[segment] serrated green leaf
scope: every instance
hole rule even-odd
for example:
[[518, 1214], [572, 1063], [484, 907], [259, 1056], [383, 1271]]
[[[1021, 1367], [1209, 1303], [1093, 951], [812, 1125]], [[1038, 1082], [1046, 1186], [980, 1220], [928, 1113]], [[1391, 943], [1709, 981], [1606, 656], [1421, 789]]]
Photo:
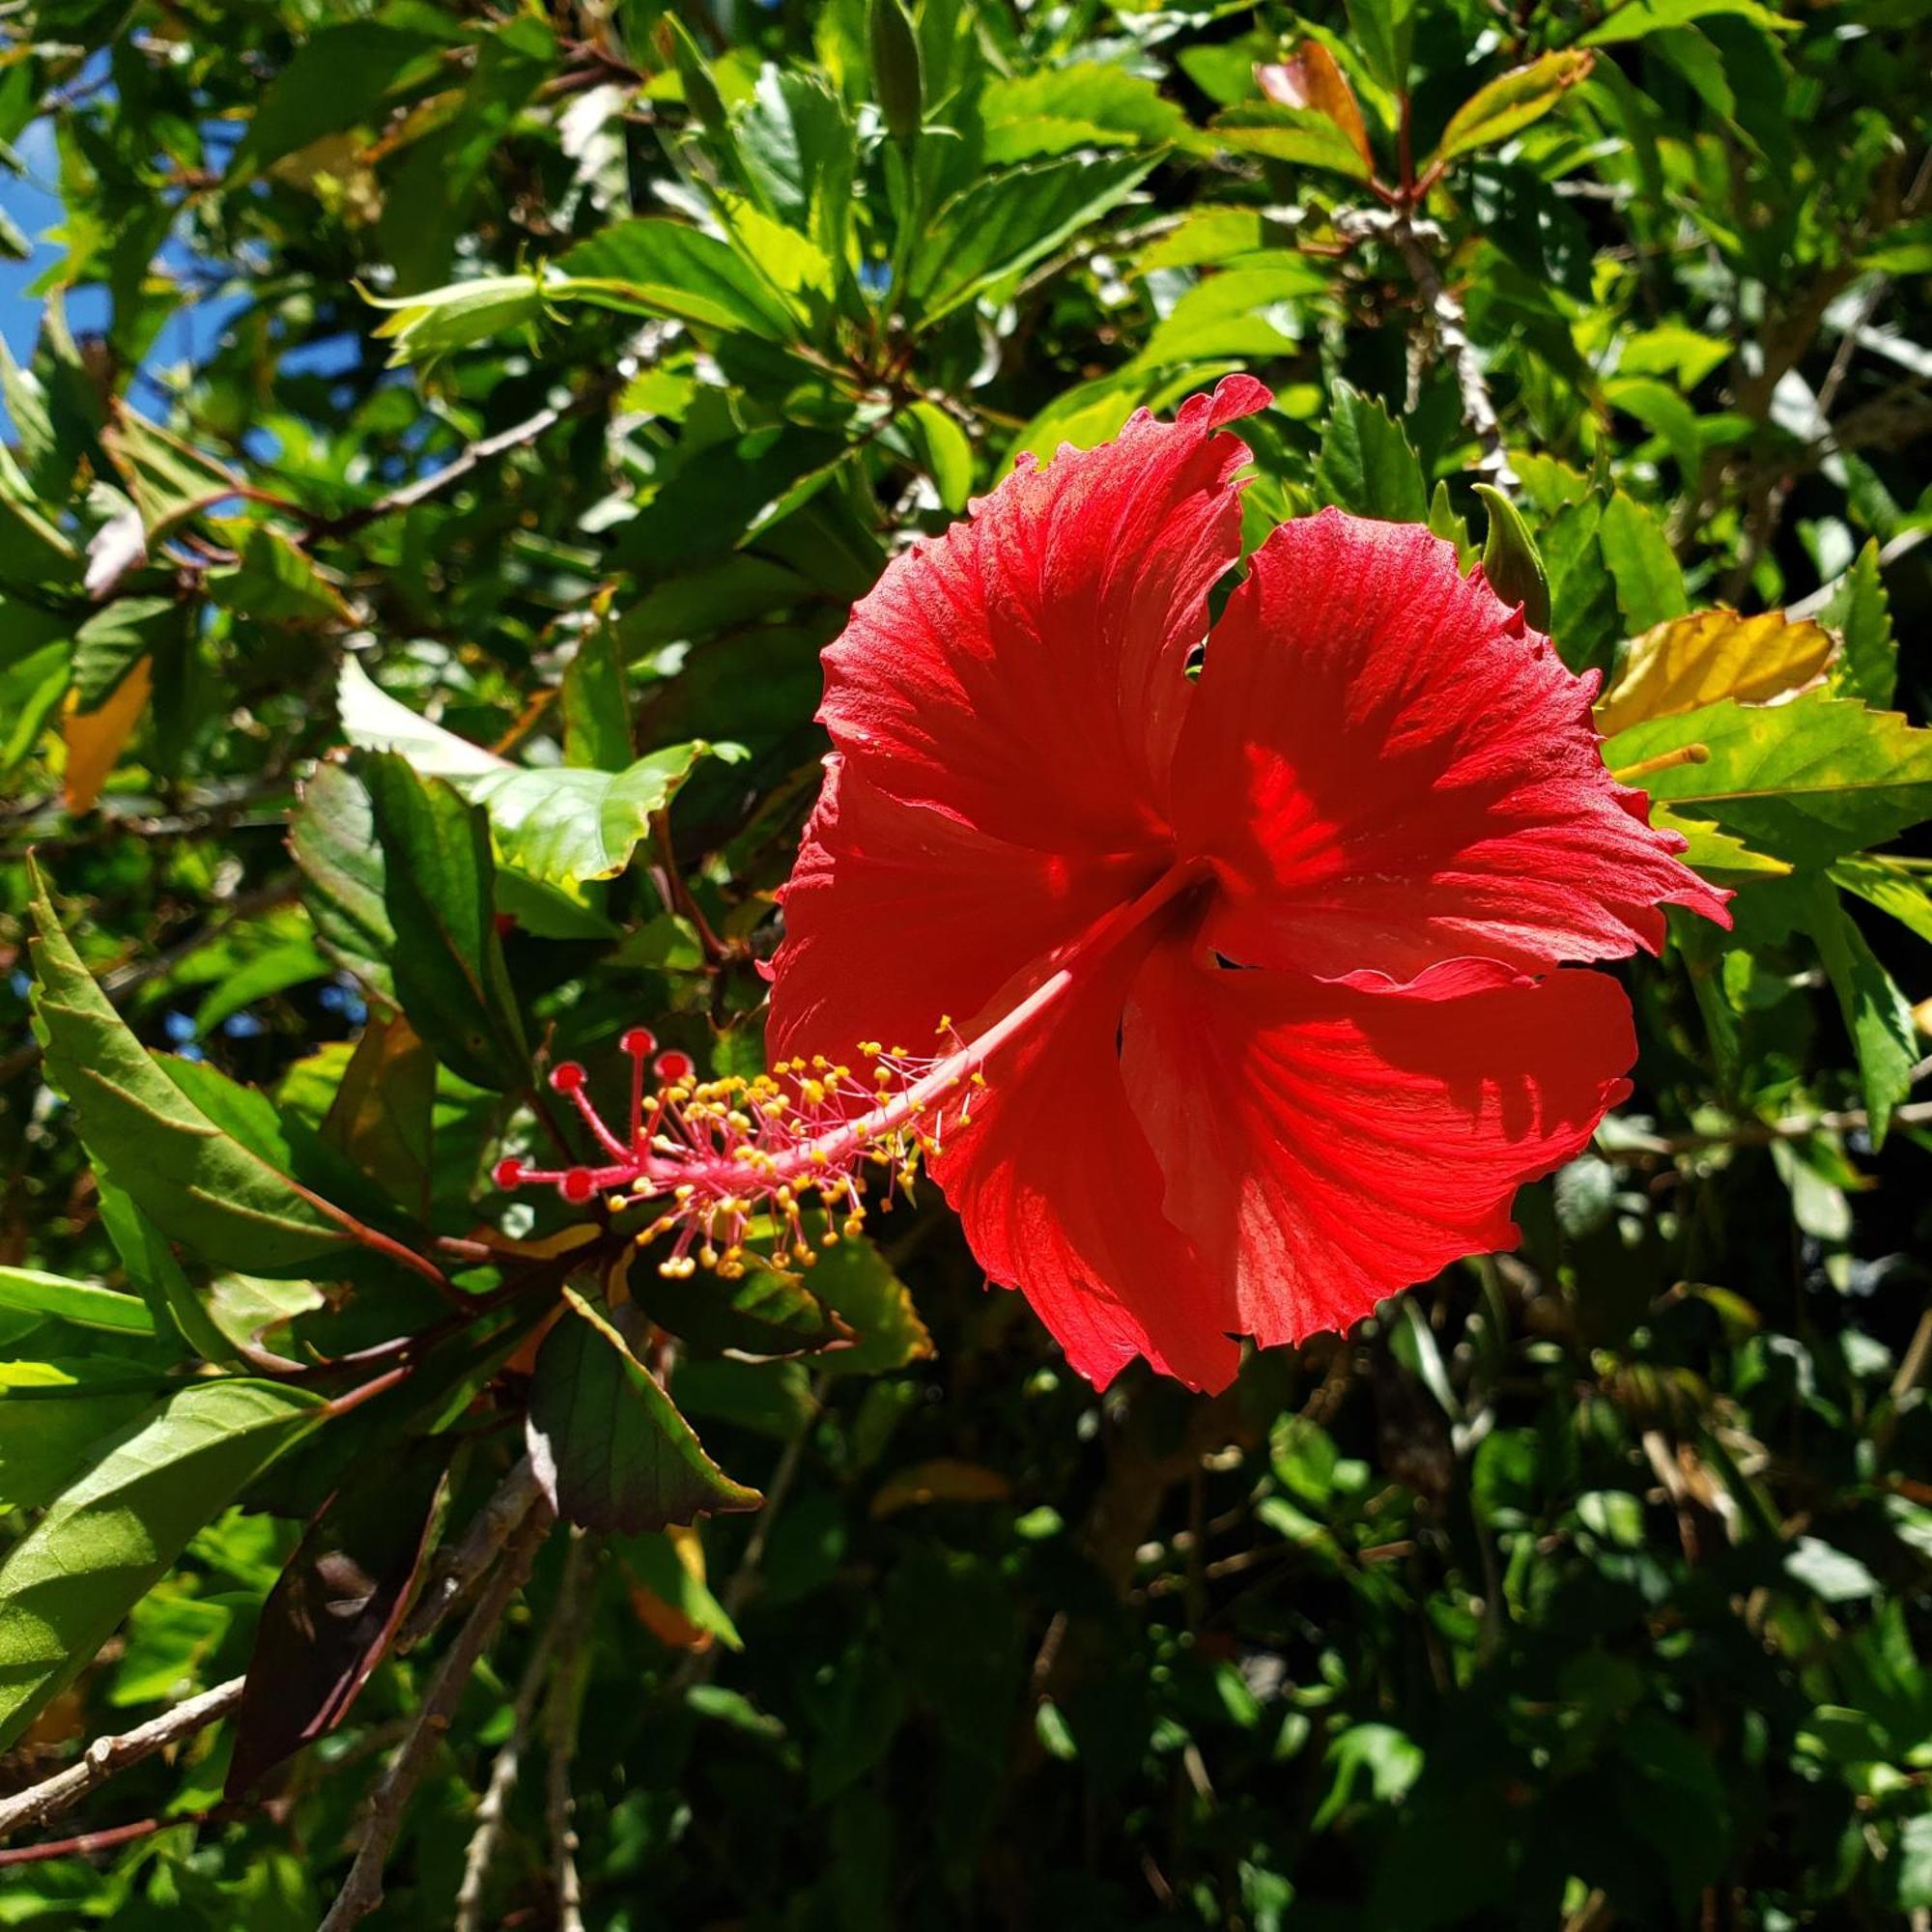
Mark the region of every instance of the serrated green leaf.
[[80, 962], [53, 908], [43, 880], [34, 869], [32, 905], [38, 935], [32, 945], [36, 970], [35, 1028], [43, 1044], [46, 1072], [72, 1104], [83, 1144], [161, 1231], [218, 1264], [273, 1274], [302, 1274], [324, 1266], [370, 1236], [347, 1214], [314, 1195], [211, 1121], [139, 1043]]
[[1898, 650], [1889, 612], [1889, 599], [1881, 572], [1877, 539], [1867, 541], [1842, 582], [1819, 613], [1819, 621], [1841, 639], [1841, 657], [1833, 678], [1834, 688], [1884, 709], [1891, 704], [1897, 682]]
[[383, 853], [376, 840], [373, 809], [366, 786], [343, 766], [323, 762], [309, 779], [290, 826], [290, 851], [304, 880], [303, 898], [321, 947], [378, 994], [392, 1001], [395, 996], [389, 961], [397, 942], [384, 900]]
[[1335, 384], [1332, 411], [1316, 461], [1315, 481], [1321, 499], [1364, 517], [1402, 523], [1427, 523], [1428, 494], [1421, 467], [1403, 428], [1379, 402], [1344, 384]]
[[[1605, 745], [1605, 762], [1684, 816], [1708, 818], [1761, 850], [1804, 866], [1825, 867], [1932, 816], [1932, 731], [1911, 727], [1902, 717], [1816, 690], [1776, 706], [1742, 706], [1731, 700], [1631, 727]], [[1657, 762], [1688, 750], [1688, 761], [1661, 765]]]
[[911, 1294], [869, 1239], [855, 1236], [819, 1250], [817, 1263], [803, 1279], [814, 1296], [840, 1317], [859, 1337], [854, 1347], [826, 1353], [821, 1365], [827, 1373], [875, 1375], [901, 1368], [934, 1354], [931, 1336], [918, 1313]]
[[1830, 877], [1837, 884], [1884, 911], [1921, 938], [1932, 943], [1932, 881], [1920, 862], [1860, 855], [1839, 861], [1831, 867]]
[[326, 1417], [327, 1404], [301, 1389], [251, 1379], [190, 1382], [126, 1428], [0, 1563], [0, 1748], [12, 1744], [39, 1710], [83, 1669], [133, 1604], [158, 1579], [192, 1536], [269, 1463]]
[[665, 1392], [602, 1312], [570, 1288], [564, 1290], [567, 1306], [542, 1346], [531, 1384], [526, 1430], [532, 1463], [561, 1516], [591, 1529], [635, 1533], [694, 1521], [699, 1515], [755, 1509], [763, 1498], [719, 1470]]
[[1603, 511], [1597, 533], [1603, 557], [1614, 582], [1617, 602], [1632, 635], [1687, 613], [1689, 607], [1681, 572], [1656, 516], [1619, 490]]
[[955, 196], [939, 210], [914, 250], [906, 278], [906, 295], [919, 305], [923, 325], [929, 326], [983, 291], [1041, 261], [1125, 200], [1152, 169], [1154, 158], [1133, 155], [1094, 159], [1069, 158], [992, 175]]
[[714, 748], [696, 742], [657, 751], [618, 773], [567, 768], [518, 769], [464, 780], [461, 790], [486, 811], [505, 862], [539, 881], [572, 891], [588, 881], [614, 877], [626, 867], [637, 845], [648, 835], [651, 815], [665, 809], [696, 761]]

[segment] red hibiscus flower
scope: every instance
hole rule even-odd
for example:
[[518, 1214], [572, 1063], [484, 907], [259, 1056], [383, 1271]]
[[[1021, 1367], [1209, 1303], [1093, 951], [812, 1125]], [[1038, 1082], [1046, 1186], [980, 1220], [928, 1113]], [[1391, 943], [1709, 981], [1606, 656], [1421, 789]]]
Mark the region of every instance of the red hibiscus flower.
[[1429, 531], [1325, 512], [1273, 531], [1208, 634], [1208, 594], [1239, 561], [1241, 443], [1223, 427], [1270, 400], [1255, 381], [1234, 377], [1165, 423], [1140, 413], [1114, 443], [1016, 471], [945, 537], [899, 556], [826, 653], [823, 719], [837, 750], [785, 901], [769, 1032], [774, 1053], [852, 1057], [872, 1039], [921, 1051], [940, 1024], [981, 1040], [970, 1122], [939, 1123], [932, 1168], [990, 1278], [1022, 1289], [1079, 1370], [1102, 1386], [1136, 1355], [1200, 1388], [1230, 1380], [1243, 1334], [1270, 1345], [1343, 1326], [1458, 1258], [1512, 1245], [1514, 1191], [1576, 1153], [1620, 1096], [1636, 1048], [1627, 998], [1613, 979], [1573, 965], [1659, 948], [1667, 901], [1724, 920], [1723, 903], [1604, 768], [1589, 710], [1594, 691]]

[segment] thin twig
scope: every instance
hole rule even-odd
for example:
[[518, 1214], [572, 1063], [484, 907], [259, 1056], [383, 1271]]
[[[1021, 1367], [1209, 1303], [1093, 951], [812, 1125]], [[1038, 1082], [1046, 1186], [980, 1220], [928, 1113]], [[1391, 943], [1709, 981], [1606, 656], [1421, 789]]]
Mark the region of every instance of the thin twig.
[[511, 1469], [470, 1525], [461, 1543], [439, 1559], [429, 1580], [399, 1632], [394, 1646], [398, 1652], [407, 1651], [436, 1628], [452, 1605], [465, 1595], [500, 1553], [511, 1537], [540, 1500], [540, 1489], [528, 1457], [524, 1458]]
[[513, 1701], [510, 1734], [497, 1754], [466, 1853], [463, 1875], [456, 1899], [455, 1932], [482, 1932], [484, 1891], [491, 1865], [502, 1834], [509, 1800], [514, 1791], [538, 1701], [547, 1674], [567, 1598], [560, 1592], [558, 1605], [533, 1645]]
[[575, 1856], [578, 1847], [570, 1775], [575, 1754], [589, 1661], [587, 1634], [594, 1593], [582, 1574], [587, 1554], [586, 1539], [576, 1531], [566, 1559], [557, 1620], [557, 1665], [551, 1682], [545, 1724], [548, 1750], [546, 1814], [553, 1860], [557, 1932], [583, 1932], [582, 1886]]
[[126, 1733], [95, 1740], [77, 1762], [35, 1786], [0, 1801], [0, 1836], [43, 1822], [64, 1810], [112, 1776], [190, 1736], [228, 1714], [239, 1703], [245, 1680], [238, 1676], [177, 1705], [160, 1716]]
[[348, 1877], [319, 1932], [346, 1932], [382, 1903], [384, 1871], [398, 1836], [407, 1805], [447, 1730], [475, 1667], [522, 1584], [553, 1520], [547, 1508], [529, 1510], [458, 1636], [439, 1662], [412, 1728], [369, 1801], [366, 1826]]

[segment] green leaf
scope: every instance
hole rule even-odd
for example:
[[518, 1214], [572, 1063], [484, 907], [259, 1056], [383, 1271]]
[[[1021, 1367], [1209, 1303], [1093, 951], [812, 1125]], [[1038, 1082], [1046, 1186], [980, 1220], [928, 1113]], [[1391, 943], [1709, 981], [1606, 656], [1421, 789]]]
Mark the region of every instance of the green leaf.
[[695, 742], [655, 752], [617, 773], [561, 768], [510, 770], [462, 781], [462, 792], [486, 810], [505, 863], [540, 881], [572, 891], [587, 881], [614, 877], [625, 869], [637, 845], [648, 835], [651, 815], [664, 810], [699, 757], [715, 753], [730, 757], [738, 749]]
[[799, 329], [797, 311], [730, 244], [688, 225], [661, 217], [639, 217], [614, 224], [568, 251], [556, 265], [566, 279], [551, 284], [548, 292], [554, 300], [576, 296], [623, 310], [674, 317], [698, 326], [743, 331], [772, 341], [788, 341]]
[[1304, 303], [1324, 290], [1327, 278], [1313, 263], [1290, 250], [1267, 251], [1208, 277], [1186, 291], [1151, 332], [1134, 365], [1151, 369], [1226, 357], [1264, 359], [1293, 351], [1303, 331]]
[[1804, 923], [1816, 944], [1854, 1045], [1873, 1147], [1884, 1142], [1893, 1108], [1909, 1094], [1919, 1049], [1911, 1006], [1871, 951], [1827, 876], [1810, 872], [1789, 889], [1804, 892]]
[[141, 658], [153, 654], [167, 634], [178, 633], [185, 618], [185, 608], [173, 598], [132, 597], [117, 599], [89, 616], [75, 631], [72, 668], [77, 710], [88, 713], [100, 708]]
[[1670, 618], [1686, 614], [1689, 609], [1682, 574], [1659, 523], [1652, 513], [1619, 490], [1604, 509], [1598, 530], [1602, 554], [1615, 584], [1617, 602], [1631, 633], [1645, 631]]
[[932, 1340], [915, 1306], [911, 1294], [868, 1238], [852, 1237], [818, 1251], [818, 1261], [804, 1279], [814, 1296], [842, 1319], [859, 1337], [855, 1347], [827, 1353], [820, 1364], [828, 1373], [876, 1375], [901, 1368], [934, 1354]]
[[1654, 803], [1650, 815], [1653, 827], [1674, 833], [1686, 839], [1683, 862], [1701, 873], [1735, 874], [1749, 877], [1785, 877], [1794, 869], [1787, 862], [1756, 851], [1706, 820], [1681, 816]]
[[944, 204], [915, 247], [906, 278], [908, 297], [918, 304], [926, 327], [993, 285], [1051, 255], [1127, 198], [1155, 165], [1152, 157], [1129, 155], [1093, 159], [1066, 159], [1010, 170], [980, 181]]
[[1589, 73], [1593, 57], [1583, 51], [1564, 50], [1545, 54], [1485, 85], [1454, 111], [1432, 160], [1445, 161], [1504, 141], [1556, 108], [1568, 91]]
[[392, 964], [396, 994], [414, 1030], [453, 1070], [472, 1083], [500, 1091], [525, 1086], [530, 1078], [530, 1054], [496, 924], [495, 871], [487, 815], [440, 779], [421, 780], [400, 755], [380, 753], [365, 758], [358, 769], [371, 798], [376, 835], [384, 855], [384, 895], [389, 923], [399, 939]]
[[1604, 399], [1630, 414], [1665, 440], [1681, 471], [1685, 490], [1695, 489], [1701, 470], [1703, 447], [1696, 412], [1678, 390], [1649, 378], [1619, 375], [1604, 383]]
[[1321, 500], [1364, 517], [1393, 522], [1422, 524], [1428, 520], [1428, 494], [1421, 467], [1402, 426], [1393, 419], [1381, 403], [1342, 383], [1335, 385], [1332, 412], [1315, 463], [1315, 483]]
[[1819, 613], [1819, 621], [1840, 638], [1842, 655], [1832, 681], [1844, 695], [1861, 697], [1878, 708], [1887, 708], [1892, 703], [1897, 678], [1898, 652], [1889, 612], [1888, 594], [1881, 575], [1878, 541], [1869, 539], [1840, 584]]
[[384, 868], [382, 851], [376, 840], [373, 809], [366, 786], [343, 766], [327, 762], [319, 764], [304, 787], [290, 828], [290, 851], [304, 881], [303, 898], [322, 949], [382, 997], [393, 1001], [395, 994], [389, 961], [397, 941], [384, 900]]
[[114, 418], [102, 432], [100, 441], [119, 469], [150, 540], [175, 525], [236, 495], [239, 479], [223, 464], [140, 415], [125, 404], [117, 404]]
[[1918, 862], [1861, 855], [1838, 861], [1829, 874], [1835, 883], [1883, 910], [1919, 937], [1932, 943], [1932, 883]]
[[1184, 139], [1189, 131], [1184, 114], [1162, 96], [1153, 81], [1120, 65], [1089, 61], [1040, 69], [992, 80], [980, 98], [987, 162], [1003, 165], [1064, 154], [1073, 149], [1167, 144]]
[[327, 1406], [307, 1391], [252, 1379], [191, 1382], [173, 1393], [156, 1410], [128, 1425], [0, 1563], [0, 1747], [13, 1744], [36, 1714], [84, 1668], [131, 1606], [174, 1562], [191, 1535], [209, 1521], [269, 1463], [326, 1417]]
[[600, 618], [590, 621], [563, 676], [557, 696], [566, 765], [604, 771], [622, 771], [635, 757], [625, 666], [615, 627]]
[[1214, 117], [1208, 134], [1226, 148], [1291, 164], [1326, 170], [1365, 184], [1372, 178], [1373, 167], [1347, 131], [1325, 113], [1316, 107], [1296, 107], [1273, 101], [1260, 101], [1230, 107]]
[[1505, 604], [1521, 604], [1526, 623], [1533, 629], [1548, 633], [1550, 625], [1551, 600], [1548, 578], [1540, 552], [1523, 520], [1513, 504], [1492, 485], [1478, 483], [1473, 487], [1488, 508], [1489, 522], [1481, 561], [1485, 579]]
[[1353, 42], [1360, 47], [1376, 78], [1388, 88], [1402, 93], [1407, 88], [1410, 54], [1414, 32], [1414, 0], [1348, 0], [1347, 13]]
[[210, 573], [208, 593], [215, 604], [269, 624], [346, 628], [355, 618], [340, 592], [303, 549], [278, 530], [259, 524], [249, 526], [242, 544], [240, 561], [231, 569]]
[[307, 1274], [371, 1236], [347, 1214], [314, 1195], [211, 1121], [134, 1037], [79, 960], [54, 911], [39, 868], [31, 870], [36, 928], [34, 1023], [43, 1047], [47, 1074], [73, 1105], [82, 1143], [161, 1231], [217, 1264], [271, 1274]]
[[875, 93], [888, 134], [901, 144], [911, 144], [920, 134], [924, 103], [924, 86], [919, 39], [901, 0], [868, 0], [867, 31]]
[[448, 352], [530, 327], [545, 314], [548, 298], [560, 293], [555, 285], [535, 274], [479, 277], [404, 298], [384, 298], [363, 293], [364, 300], [390, 313], [371, 331], [376, 337], [394, 341], [391, 367], [417, 361], [430, 362]]
[[146, 1304], [137, 1297], [31, 1268], [0, 1265], [0, 1308], [55, 1319], [79, 1326], [126, 1334], [154, 1335], [155, 1320]]
[[345, 657], [338, 675], [336, 696], [343, 732], [351, 745], [362, 750], [399, 753], [421, 777], [454, 779], [518, 770], [507, 760], [424, 719], [382, 691], [353, 657]]
[[1798, 24], [1756, 0], [1620, 0], [1598, 25], [1579, 39], [1580, 46], [1598, 46], [1636, 40], [1661, 29], [1681, 26], [1694, 20], [1723, 15], [1739, 17], [1770, 30], [1792, 29]]
[[[1897, 713], [1872, 711], [1857, 700], [1837, 698], [1821, 689], [1774, 706], [1742, 706], [1731, 700], [1634, 726], [1605, 745], [1605, 761], [1613, 772], [1639, 772], [1630, 780], [1684, 815], [1710, 819], [1760, 849], [1804, 866], [1822, 867], [1886, 839], [1932, 815], [1932, 730], [1915, 729]], [[1691, 760], [1647, 771], [1640, 768], [1689, 748]]]
[[1539, 546], [1550, 584], [1551, 637], [1566, 667], [1576, 673], [1594, 668], [1606, 670], [1626, 628], [1617, 605], [1616, 586], [1604, 558], [1599, 539], [1602, 508], [1594, 499], [1564, 505], [1543, 529]]
[[0, 1362], [0, 1510], [39, 1509], [51, 1500], [86, 1467], [93, 1447], [115, 1435], [154, 1403], [162, 1384], [150, 1369], [110, 1357], [94, 1356], [73, 1360]]
[[799, 1276], [774, 1267], [753, 1267], [734, 1282], [708, 1275], [687, 1279], [660, 1276], [644, 1256], [628, 1269], [631, 1295], [656, 1322], [699, 1355], [734, 1354], [756, 1359], [781, 1359], [819, 1351], [835, 1342], [853, 1340], [852, 1327], [827, 1308]]
[[731, 1619], [704, 1582], [701, 1560], [694, 1567], [681, 1552], [678, 1540], [663, 1532], [630, 1538], [619, 1548], [620, 1560], [633, 1577], [695, 1631], [711, 1634], [729, 1651], [742, 1651], [744, 1643]]
[[638, 1361], [609, 1318], [570, 1288], [564, 1290], [567, 1306], [542, 1346], [531, 1385], [526, 1428], [529, 1452], [540, 1480], [563, 1518], [590, 1529], [634, 1533], [693, 1521], [699, 1515], [755, 1509], [763, 1498], [720, 1471], [652, 1375]]
[[919, 451], [920, 458], [944, 507], [956, 514], [964, 511], [971, 494], [974, 472], [973, 450], [964, 431], [953, 416], [931, 402], [915, 402], [902, 418]]

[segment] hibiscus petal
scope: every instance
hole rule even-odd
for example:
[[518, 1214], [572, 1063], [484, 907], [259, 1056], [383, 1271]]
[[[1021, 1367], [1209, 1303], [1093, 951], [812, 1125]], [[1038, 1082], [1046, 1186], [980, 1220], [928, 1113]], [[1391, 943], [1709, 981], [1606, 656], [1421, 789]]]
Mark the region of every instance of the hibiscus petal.
[[1123, 1033], [1122, 1077], [1166, 1178], [1164, 1210], [1236, 1291], [1241, 1329], [1268, 1345], [1350, 1326], [1388, 1294], [1430, 1278], [1458, 1258], [1515, 1246], [1510, 1205], [1518, 1186], [1573, 1157], [1623, 1094], [1636, 1048], [1628, 997], [1609, 975], [1569, 969], [1530, 982], [1491, 962], [1461, 960], [1431, 970], [1410, 990], [1373, 992], [1271, 972], [1216, 970], [1167, 947], [1151, 955], [1133, 990]]
[[1162, 423], [1140, 412], [1113, 443], [1083, 452], [1065, 448], [1044, 472], [1024, 465], [974, 506], [972, 520], [896, 558], [824, 656], [826, 691], [820, 715], [839, 751], [895, 800], [930, 806], [1016, 844], [1062, 850], [1122, 850], [1164, 830], [1170, 756], [1191, 694], [1184, 662], [1207, 631], [1206, 593], [1239, 557], [1240, 512], [1235, 474], [1249, 452], [1219, 428], [1266, 405], [1268, 392], [1250, 378], [1231, 378]]
[[893, 802], [835, 756], [828, 759], [826, 783], [782, 898], [787, 935], [776, 957], [768, 1042], [773, 1057], [819, 1053], [850, 1062], [863, 1038], [926, 1056], [947, 1050], [935, 1030], [949, 1017], [964, 1032], [1019, 977], [1009, 1006], [1048, 973], [1055, 952], [1141, 888], [1141, 870], [1123, 861], [1076, 863], [996, 840], [942, 813]]
[[975, 1100], [972, 1123], [952, 1136], [931, 1169], [959, 1216], [970, 1246], [992, 1282], [1020, 1288], [1077, 1371], [1102, 1389], [1137, 1356], [1196, 1388], [1218, 1390], [1232, 1380], [1239, 1362], [1232, 1277], [1216, 1275], [1162, 1211], [1162, 1173], [1123, 1092], [1118, 1042], [1126, 989], [1148, 946], [1126, 947], [1042, 1029], [998, 1059], [987, 1092]]
[[1578, 678], [1479, 578], [1460, 575], [1452, 548], [1421, 527], [1358, 521], [1332, 510], [1277, 528], [1215, 628], [1178, 754], [1176, 789], [1182, 845], [1216, 857], [1226, 893], [1208, 938], [1230, 960], [1335, 978], [1367, 972], [1404, 982], [1442, 960], [1476, 954], [1531, 969], [1658, 950], [1664, 932], [1661, 904], [1681, 903], [1727, 924], [1724, 898], [1676, 859], [1682, 839], [1648, 826], [1646, 798], [1617, 785], [1605, 770], [1590, 712], [1596, 678]]

